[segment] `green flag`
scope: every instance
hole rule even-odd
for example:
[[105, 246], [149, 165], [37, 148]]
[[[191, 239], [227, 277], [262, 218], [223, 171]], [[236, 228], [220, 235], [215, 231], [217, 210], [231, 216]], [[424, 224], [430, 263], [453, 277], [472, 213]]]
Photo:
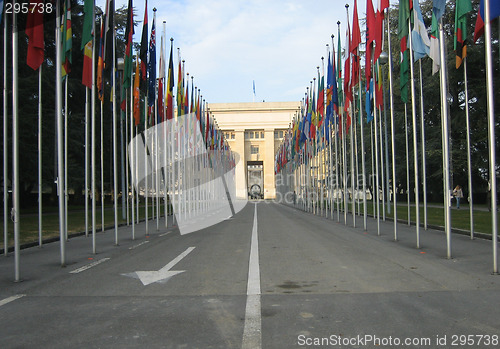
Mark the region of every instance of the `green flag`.
[[94, 5], [94, 0], [85, 0], [84, 5], [84, 21], [82, 31], [82, 36], [81, 49], [83, 50], [84, 49], [86, 44], [92, 40], [93, 36], [93, 19], [94, 15], [93, 11]]
[[404, 37], [408, 36], [409, 32], [409, 27], [410, 9], [410, 5], [409, 0], [400, 0], [399, 5], [399, 12], [398, 33], [398, 37], [400, 40]]
[[472, 5], [470, 0], [456, 0], [455, 24], [454, 47], [456, 54], [456, 68], [458, 69], [462, 63], [462, 61], [467, 55], [467, 15], [472, 9]]

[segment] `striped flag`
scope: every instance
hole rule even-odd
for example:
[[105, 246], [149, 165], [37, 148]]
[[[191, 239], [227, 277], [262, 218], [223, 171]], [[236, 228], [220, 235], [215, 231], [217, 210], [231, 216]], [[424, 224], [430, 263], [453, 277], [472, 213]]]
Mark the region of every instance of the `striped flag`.
[[456, 52], [456, 68], [458, 69], [462, 63], [463, 59], [467, 56], [467, 15], [472, 9], [472, 5], [470, 0], [457, 0], [456, 4], [455, 19], [455, 27], [454, 44], [454, 48]]
[[72, 57], [71, 49], [72, 51], [72, 38], [71, 15], [71, 0], [65, 0], [64, 5], [64, 13], [62, 33], [62, 77], [65, 78], [71, 69]]
[[92, 40], [94, 33], [93, 29], [94, 11], [94, 0], [85, 0], [84, 7], [84, 12], [85, 14], [83, 27], [82, 32], [82, 40], [81, 47], [84, 51], [84, 56], [82, 78], [82, 84], [89, 88], [93, 87], [92, 86], [92, 55], [93, 51]]

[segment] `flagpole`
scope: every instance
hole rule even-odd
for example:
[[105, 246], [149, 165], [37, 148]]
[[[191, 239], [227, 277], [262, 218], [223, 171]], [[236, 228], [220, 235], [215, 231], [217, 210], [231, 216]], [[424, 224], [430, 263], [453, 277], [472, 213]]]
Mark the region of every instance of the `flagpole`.
[[[377, 95], [375, 90], [373, 101], [374, 105], [374, 125], [373, 123], [374, 131], [375, 158], [375, 181], [374, 190], [376, 193], [375, 197], [376, 203], [377, 232], [377, 235], [381, 236], [380, 227], [380, 202], [379, 179], [379, 156], [378, 141], [379, 143], [378, 136], [378, 124], [377, 120], [378, 116], [377, 99]], [[372, 78], [374, 85], [375, 87], [375, 78]], [[373, 61], [373, 52], [371, 58]], [[374, 63], [375, 68], [376, 70], [376, 66]]]
[[117, 154], [117, 118], [116, 87], [117, 89], [116, 80], [116, 28], [112, 28], [113, 32], [113, 64], [112, 70], [113, 88], [113, 120], [112, 118], [113, 126], [112, 130], [113, 132], [113, 194], [114, 211], [115, 233], [115, 245], [119, 246], [118, 237], [118, 176], [117, 169], [118, 165]]
[[65, 224], [65, 228], [64, 233], [66, 241], [68, 240], [68, 196], [67, 177], [68, 179], [67, 170], [67, 160], [68, 156], [67, 149], [67, 144], [68, 134], [67, 136], [68, 128], [67, 126], [68, 122], [68, 81], [69, 77], [66, 73], [65, 79], [64, 100], [64, 180], [64, 204]]
[[[96, 119], [95, 114], [97, 105], [96, 100], [96, 75], [95, 60], [96, 56], [95, 43], [95, 36], [93, 37], [92, 68], [92, 75], [91, 98], [91, 136], [90, 134], [91, 142], [91, 186], [92, 208], [92, 246], [93, 254], [97, 254], [96, 247], [96, 172], [95, 135], [95, 129]], [[95, 7], [95, 1], [94, 4], [93, 10], [94, 14], [93, 16], [94, 20], [93, 29], [95, 32], [95, 16], [96, 12]], [[102, 16], [101, 19], [102, 22]]]
[[366, 180], [365, 157], [364, 133], [363, 115], [362, 109], [362, 95], [361, 70], [359, 70], [359, 104], [360, 102], [359, 108], [360, 126], [361, 146], [362, 172], [363, 194], [363, 217], [364, 231], [367, 231], [367, 211], [366, 188]]
[[406, 161], [406, 171], [407, 183], [406, 187], [407, 201], [407, 213], [408, 215], [407, 224], [410, 225], [411, 214], [410, 209], [410, 183], [409, 154], [409, 150], [408, 129], [408, 122], [407, 107], [407, 103], [404, 103], [405, 115], [405, 139]]
[[[20, 256], [20, 245], [19, 241], [20, 235], [20, 230], [19, 211], [20, 207], [19, 198], [19, 172], [18, 135], [18, 38], [17, 15], [15, 11], [13, 11], [12, 38], [12, 80], [12, 99], [13, 103], [12, 116], [12, 135], [13, 159], [12, 194], [13, 212], [12, 216], [14, 223], [14, 241], [15, 263], [15, 282], [20, 282], [20, 268], [19, 264]], [[17, 1], [13, 1], [13, 5], [14, 7]]]
[[[449, 198], [450, 184], [450, 174], [449, 170], [450, 166], [449, 159], [449, 142], [448, 131], [449, 127], [447, 98], [448, 92], [446, 82], [447, 84], [447, 75], [445, 54], [444, 31], [442, 17], [439, 20], [439, 35], [440, 57], [440, 63], [441, 103], [442, 132], [443, 144], [443, 153], [444, 161], [443, 172], [444, 182], [443, 180], [444, 190], [443, 195], [444, 199], [445, 221], [445, 227], [447, 250], [447, 258], [451, 260], [451, 215]], [[496, 232], [496, 226], [495, 228], [495, 234]]]
[[[424, 106], [423, 91], [423, 87], [422, 68], [421, 59], [419, 59], [420, 85], [420, 99], [421, 121], [421, 135], [422, 169], [423, 195], [424, 222], [424, 229], [427, 230], [427, 225], [428, 221], [427, 216], [427, 194], [426, 163], [426, 157], [425, 134]], [[470, 147], [468, 144], [469, 154], [470, 156]], [[469, 135], [467, 131], [467, 138], [469, 138]], [[466, 98], [466, 104], [468, 103]], [[471, 216], [472, 218], [472, 211]]]
[[7, 179], [8, 181], [8, 131], [7, 133], [8, 124], [7, 120], [8, 116], [8, 106], [7, 69], [7, 61], [8, 57], [7, 46], [7, 32], [8, 22], [7, 24], [8, 17], [6, 12], [4, 10], [4, 50], [3, 83], [3, 195], [4, 203], [3, 207], [4, 229], [4, 255], [8, 256], [8, 204], [9, 200]]
[[392, 68], [392, 53], [390, 33], [389, 17], [390, 13], [388, 8], [387, 10], [387, 25], [388, 47], [388, 52], [389, 64], [388, 68], [389, 72], [389, 91], [390, 103], [391, 125], [391, 143], [392, 163], [393, 197], [393, 206], [394, 228], [394, 241], [397, 241], [397, 198], [396, 192], [397, 188], [396, 177], [396, 170], [395, 137], [395, 133], [394, 106], [393, 91]]
[[101, 227], [103, 233], [104, 231], [104, 203], [105, 199], [104, 190], [104, 149], [103, 151], [104, 143], [104, 115], [103, 117], [104, 109], [104, 90], [103, 92], [103, 96], [101, 101], [100, 116], [101, 135], [100, 140], [100, 161], [101, 167], [100, 171], [101, 183]]
[[493, 85], [493, 72], [492, 51], [491, 44], [492, 46], [491, 19], [491, 15], [490, 0], [484, 0], [484, 11], [485, 17], [484, 26], [486, 71], [487, 91], [488, 132], [489, 158], [489, 171], [491, 187], [491, 202], [492, 224], [493, 264], [493, 273], [498, 274], [498, 260], [497, 252], [498, 248], [497, 215], [497, 186], [496, 173], [495, 126], [494, 104]]
[[473, 203], [472, 176], [471, 152], [470, 135], [469, 105], [468, 87], [467, 68], [467, 57], [464, 57], [463, 61], [464, 77], [465, 102], [466, 120], [466, 131], [467, 153], [468, 175], [468, 199], [469, 203], [470, 225], [470, 235], [471, 239], [474, 239], [474, 226]]
[[[128, 179], [129, 166], [130, 168], [130, 182], [127, 180], [127, 197], [128, 199], [129, 188], [129, 184], [131, 181], [130, 191], [131, 193], [131, 212], [132, 234], [132, 240], [135, 240], [135, 198], [134, 183], [136, 183], [136, 178], [134, 177], [135, 161], [136, 161], [135, 156], [134, 147], [135, 149], [135, 142], [133, 133], [135, 120], [134, 119], [135, 103], [134, 99], [134, 95], [135, 83], [134, 87], [130, 89], [130, 108], [131, 113], [130, 122], [130, 147], [128, 152], [127, 161], [127, 165], [126, 170]], [[139, 57], [136, 52], [136, 66], [138, 63]], [[135, 82], [135, 75], [134, 80]]]
[[[61, 36], [62, 38], [61, 27], [60, 0], [57, 0], [56, 5], [56, 46], [56, 109], [57, 131], [57, 141], [58, 177], [57, 182], [59, 210], [59, 223], [60, 243], [61, 265], [63, 268], [66, 264], [65, 257], [66, 250], [65, 243], [65, 217], [64, 212], [65, 208], [64, 195], [64, 181], [65, 183], [63, 164], [63, 145], [62, 102], [62, 86], [61, 45]], [[17, 65], [17, 59], [12, 63]]]
[[[39, 100], [38, 107], [38, 219], [39, 241], [39, 247], [43, 246], [42, 245], [42, 65], [40, 65], [39, 70], [39, 87], [38, 96]], [[4, 205], [8, 204], [4, 201]]]
[[[128, 212], [128, 198], [126, 195], [125, 185], [126, 187], [125, 178], [125, 170], [124, 147], [124, 129], [123, 120], [127, 114], [126, 99], [127, 91], [123, 92], [120, 87], [120, 103], [122, 100], [122, 98], [125, 98], [125, 113], [120, 107], [120, 167], [122, 199], [122, 219], [126, 220], [127, 226], [129, 225]], [[125, 94], [125, 96], [122, 95]]]
[[[420, 230], [419, 207], [419, 196], [418, 155], [417, 132], [417, 125], [415, 93], [414, 67], [413, 56], [413, 50], [412, 35], [411, 31], [408, 36], [409, 38], [409, 45], [410, 67], [410, 71], [411, 77], [410, 81], [411, 95], [412, 118], [413, 130], [413, 141], [414, 163], [414, 178], [415, 212], [416, 234], [416, 248], [420, 248]], [[409, 28], [411, 28], [410, 18], [408, 21]]]

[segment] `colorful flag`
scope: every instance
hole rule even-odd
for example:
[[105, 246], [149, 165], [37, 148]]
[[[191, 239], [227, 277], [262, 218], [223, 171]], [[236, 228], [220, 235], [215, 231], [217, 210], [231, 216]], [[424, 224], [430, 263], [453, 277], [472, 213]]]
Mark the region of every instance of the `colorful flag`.
[[92, 46], [92, 41], [90, 41], [85, 45], [84, 49], [84, 53], [82, 77], [82, 84], [88, 88], [92, 88], [92, 55], [93, 51]]
[[101, 23], [101, 32], [98, 45], [99, 49], [99, 55], [98, 59], [96, 83], [97, 84], [98, 96], [101, 101], [103, 101], [104, 89], [103, 73], [104, 67], [104, 59], [103, 55], [104, 51], [104, 19]]
[[404, 103], [408, 103], [409, 99], [408, 93], [409, 71], [409, 51], [407, 45], [406, 36], [401, 39], [400, 45], [401, 51], [400, 77], [400, 86], [401, 98]]
[[[110, 69], [113, 65], [113, 51], [114, 29], [114, 0], [107, 0], [106, 7], [106, 12], [104, 22], [104, 33], [103, 50], [102, 54], [103, 58], [103, 67], [104, 71], [110, 71]], [[111, 78], [111, 73], [109, 75]]]
[[332, 100], [333, 108], [336, 114], [338, 115], [339, 111], [339, 100], [337, 82], [337, 73], [335, 59], [335, 48], [332, 42], [333, 47], [332, 52], [332, 74]]
[[457, 0], [456, 4], [455, 19], [455, 27], [454, 48], [456, 52], [456, 68], [458, 69], [462, 63], [462, 61], [467, 55], [467, 15], [472, 9], [472, 5], [470, 0]]
[[136, 61], [136, 65], [134, 83], [134, 91], [133, 95], [134, 99], [134, 104], [133, 115], [135, 122], [135, 126], [139, 125], [140, 121], [140, 77], [139, 60], [137, 56]]
[[367, 117], [367, 123], [368, 123], [372, 121], [374, 117], [372, 109], [372, 105], [373, 95], [374, 83], [372, 79], [367, 89], [365, 103], [365, 110]]
[[[327, 70], [327, 81], [326, 104], [325, 127], [328, 128], [330, 123], [333, 119], [334, 108], [333, 103], [333, 82], [334, 68], [331, 60], [330, 51], [328, 55]], [[328, 140], [328, 135], [327, 139]]]
[[359, 23], [357, 7], [357, 1], [355, 0], [354, 4], [353, 23], [353, 28], [351, 36], [350, 51], [353, 54], [352, 59], [352, 74], [351, 79], [352, 83], [352, 87], [356, 86], [359, 80], [360, 70], [360, 58], [359, 51], [358, 47], [361, 42], [361, 37]]
[[316, 116], [318, 120], [317, 123], [318, 128], [320, 128], [323, 122], [325, 105], [324, 96], [325, 91], [324, 90], [324, 73], [318, 71], [318, 88], [317, 109], [317, 114]]
[[84, 55], [82, 77], [82, 84], [89, 88], [93, 87], [92, 86], [92, 66], [93, 62], [92, 58], [93, 50], [93, 43], [92, 41], [94, 33], [93, 29], [94, 19], [94, 0], [85, 0], [84, 5], [84, 22], [82, 30], [82, 40], [81, 47], [84, 51]]
[[411, 35], [412, 35], [412, 46], [414, 53], [414, 61], [423, 58], [430, 53], [430, 49], [431, 43], [428, 36], [427, 30], [424, 23], [423, 18], [418, 0], [413, 0], [413, 5], [414, 17], [413, 15], [414, 24]]
[[72, 39], [71, 16], [71, 0], [65, 0], [63, 12], [64, 12], [63, 24], [62, 33], [62, 50], [61, 54], [62, 70], [62, 77], [65, 78], [71, 69], [72, 57], [71, 49], [72, 51]]
[[[31, 0], [30, 5], [30, 9], [27, 16], [26, 33], [28, 38], [27, 64], [34, 70], [36, 70], [40, 67], [44, 60], [44, 26], [43, 22], [44, 12], [38, 10], [37, 4], [39, 3], [43, 4], [43, 1], [37, 1]], [[0, 5], [0, 17], [3, 9], [3, 2]]]
[[[346, 53], [344, 71], [344, 89], [345, 101], [350, 100], [352, 99], [351, 82], [351, 67], [350, 52], [349, 48], [350, 38], [350, 25], [348, 22], [348, 28], [346, 32], [346, 39], [345, 44], [346, 42], [345, 53]], [[369, 3], [372, 0], [368, 0]]]
[[148, 103], [149, 107], [154, 106], [156, 94], [156, 41], [155, 22], [155, 18], [153, 18], [149, 47], [148, 73], [149, 77], [148, 92]]
[[165, 74], [165, 69], [164, 46], [164, 39], [162, 35], [161, 39], [160, 52], [159, 66], [158, 87], [158, 123], [165, 121], [164, 114], [164, 107], [163, 90]]
[[172, 119], [174, 115], [173, 110], [174, 109], [173, 102], [173, 89], [174, 85], [173, 66], [173, 40], [171, 40], [171, 48], [169, 61], [168, 74], [168, 79], [166, 87], [167, 91], [167, 97], [166, 95], [167, 101], [167, 116], [166, 114], [167, 120], [168, 120]]
[[176, 97], [178, 117], [179, 116], [183, 115], [184, 110], [183, 107], [183, 98], [184, 80], [181, 57], [179, 51], [178, 53], [178, 60], [179, 64], [178, 69], [178, 76], [177, 93]]
[[438, 36], [439, 38], [438, 25], [437, 20], [434, 13], [432, 13], [432, 17], [430, 39], [430, 45], [429, 56], [432, 60], [432, 72], [433, 76], [437, 71], [439, 71], [440, 66], [440, 54], [439, 41]]
[[124, 60], [123, 83], [123, 88], [126, 89], [132, 86], [132, 69], [133, 65], [132, 58], [132, 40], [134, 32], [133, 13], [133, 5], [132, 0], [128, 0], [127, 20], [125, 34], [126, 45], [125, 52]]
[[142, 80], [146, 80], [147, 76], [147, 68], [146, 70], [147, 65], [148, 43], [148, 29], [147, 0], [145, 2], [145, 9], [143, 25], [141, 41], [140, 46], [140, 64], [141, 70]]
[[[484, 10], [484, 0], [481, 0], [476, 22], [475, 26], [474, 39], [474, 43], [483, 35], [484, 31], [484, 21], [485, 17]], [[490, 21], [500, 16], [500, 0], [490, 0]]]

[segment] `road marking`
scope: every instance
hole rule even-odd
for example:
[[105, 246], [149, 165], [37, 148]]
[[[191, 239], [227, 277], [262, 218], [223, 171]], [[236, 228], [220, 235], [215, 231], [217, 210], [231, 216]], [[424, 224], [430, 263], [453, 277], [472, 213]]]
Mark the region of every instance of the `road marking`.
[[163, 233], [158, 236], [162, 237], [165, 236], [171, 233], [172, 232], [165, 232], [167, 233]]
[[242, 349], [258, 349], [262, 347], [261, 338], [261, 297], [259, 260], [258, 241], [257, 205], [255, 203], [254, 217], [251, 242], [247, 290], [247, 299], [245, 315], [245, 323], [242, 344]]
[[19, 295], [14, 295], [10, 297], [6, 298], [2, 300], [0, 300], [0, 307], [1, 307], [7, 304], [23, 297], [27, 295], [24, 294], [17, 294]]
[[129, 247], [129, 250], [131, 250], [141, 246], [147, 243], [149, 243], [149, 241], [147, 240], [145, 241], [144, 241], [136, 245]]
[[89, 264], [74, 270], [69, 272], [69, 273], [76, 274], [82, 272], [109, 260], [111, 259], [109, 258], [104, 258], [99, 260], [98, 260]]
[[196, 248], [194, 247], [190, 247], [187, 249], [173, 260], [159, 270], [157, 271], [138, 271], [131, 273], [121, 274], [124, 276], [126, 276], [140, 279], [144, 286], [148, 285], [152, 283], [162, 283], [168, 281], [171, 277], [184, 272], [184, 270], [180, 271], [171, 271], [169, 270], [178, 263], [191, 252]]

